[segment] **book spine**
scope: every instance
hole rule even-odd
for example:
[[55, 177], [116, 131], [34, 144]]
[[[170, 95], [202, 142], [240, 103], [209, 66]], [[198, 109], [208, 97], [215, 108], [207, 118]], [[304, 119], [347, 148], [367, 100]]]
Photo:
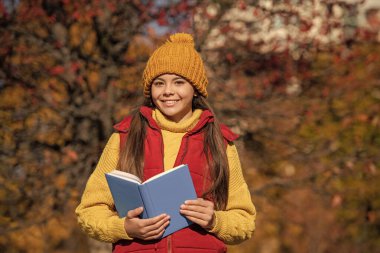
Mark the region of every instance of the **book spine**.
[[151, 199], [148, 189], [148, 187], [144, 187], [144, 185], [139, 185], [140, 195], [141, 193], [141, 198], [143, 202], [144, 206], [144, 212], [146, 212], [147, 217], [145, 218], [151, 218], [157, 215], [154, 208], [153, 203], [153, 202]]

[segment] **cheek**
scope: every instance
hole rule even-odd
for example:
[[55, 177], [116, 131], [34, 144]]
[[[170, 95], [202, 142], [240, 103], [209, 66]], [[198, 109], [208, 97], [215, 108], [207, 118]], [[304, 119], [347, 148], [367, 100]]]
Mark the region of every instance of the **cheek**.
[[159, 96], [159, 91], [158, 93], [157, 89], [153, 89], [152, 87], [151, 92], [151, 97], [153, 101], [156, 101], [157, 100]]
[[155, 107], [159, 107], [159, 101], [156, 97], [155, 99], [152, 95], [152, 102]]
[[195, 93], [194, 92], [193, 88], [191, 87], [189, 88], [183, 89], [178, 92], [183, 98], [190, 98], [192, 99]]
[[151, 86], [151, 93], [150, 91], [152, 98], [153, 98], [157, 96], [157, 89], [153, 86]]

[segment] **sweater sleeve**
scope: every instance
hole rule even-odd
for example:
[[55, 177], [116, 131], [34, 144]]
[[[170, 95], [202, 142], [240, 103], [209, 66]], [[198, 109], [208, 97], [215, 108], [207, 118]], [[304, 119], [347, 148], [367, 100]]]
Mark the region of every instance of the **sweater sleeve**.
[[121, 239], [132, 239], [127, 234], [124, 228], [124, 218], [120, 218], [115, 210], [113, 200], [104, 174], [116, 168], [119, 156], [119, 134], [114, 133], [110, 138], [105, 148], [95, 169], [88, 180], [80, 203], [75, 211], [78, 219], [78, 222], [82, 229], [84, 231], [90, 236], [98, 240], [109, 242], [115, 242]]
[[216, 222], [215, 220], [215, 225], [210, 232], [215, 234], [219, 238], [228, 244], [235, 244], [245, 240], [251, 238], [252, 234], [255, 229], [256, 211], [251, 199], [251, 196], [247, 185], [244, 179], [238, 154], [237, 150], [235, 145], [232, 144], [227, 146], [227, 154], [230, 171], [228, 199], [226, 210], [215, 212]]

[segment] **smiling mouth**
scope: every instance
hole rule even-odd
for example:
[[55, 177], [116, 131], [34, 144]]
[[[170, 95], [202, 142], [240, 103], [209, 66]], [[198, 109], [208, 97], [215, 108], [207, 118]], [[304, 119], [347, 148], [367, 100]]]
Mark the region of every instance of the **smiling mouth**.
[[160, 101], [165, 105], [168, 106], [172, 106], [176, 104], [179, 100], [164, 100]]

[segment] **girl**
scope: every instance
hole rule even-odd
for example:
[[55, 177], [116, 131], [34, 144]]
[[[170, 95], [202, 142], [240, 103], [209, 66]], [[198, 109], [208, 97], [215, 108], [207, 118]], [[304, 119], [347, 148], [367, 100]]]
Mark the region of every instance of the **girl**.
[[[236, 148], [232, 142], [238, 137], [225, 126], [219, 123], [206, 101], [208, 82], [201, 56], [195, 51], [192, 35], [179, 33], [170, 36], [169, 40], [155, 51], [149, 59], [143, 74], [144, 104], [129, 116], [115, 126], [116, 131], [110, 138], [94, 171], [88, 181], [80, 203], [76, 210], [78, 221], [83, 230], [96, 239], [113, 243], [113, 252], [227, 252], [225, 243], [234, 244], [250, 238], [254, 230], [256, 213], [247, 185], [244, 180], [240, 163]], [[129, 212], [125, 218], [119, 218], [115, 210], [111, 194], [104, 175], [115, 168], [132, 173], [145, 180], [163, 171], [181, 164], [188, 164], [198, 198], [194, 200], [187, 200], [178, 208], [179, 212], [193, 222], [191, 226], [159, 240], [171, 218], [164, 214], [148, 219], [140, 219], [139, 214], [143, 213], [143, 206]]]

